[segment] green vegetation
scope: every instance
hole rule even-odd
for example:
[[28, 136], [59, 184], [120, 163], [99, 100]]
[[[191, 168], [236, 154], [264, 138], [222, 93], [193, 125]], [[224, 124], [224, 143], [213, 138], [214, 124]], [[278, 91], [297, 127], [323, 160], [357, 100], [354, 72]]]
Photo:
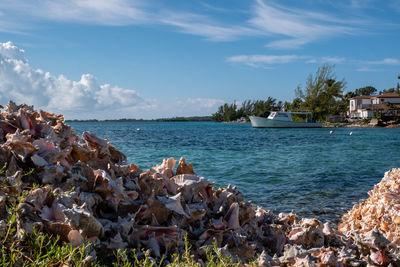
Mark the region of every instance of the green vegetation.
[[[225, 104], [219, 107], [217, 112], [212, 115], [212, 119], [217, 122], [226, 121], [234, 121], [243, 117], [247, 120], [250, 115], [265, 117], [269, 115], [270, 111], [278, 111], [282, 110], [291, 111], [306, 111], [313, 112], [313, 121], [325, 121], [328, 115], [345, 115], [349, 108], [349, 99], [356, 96], [367, 95], [373, 95], [377, 93], [377, 89], [372, 86], [365, 86], [345, 93], [346, 83], [344, 79], [338, 80], [334, 72], [334, 66], [330, 65], [324, 65], [319, 67], [314, 75], [310, 74], [306, 81], [306, 85], [303, 89], [300, 85], [295, 89], [296, 98], [291, 102], [287, 101], [283, 103], [269, 96], [266, 101], [260, 100], [254, 101], [248, 100], [243, 102], [239, 109], [236, 103], [230, 104]], [[400, 85], [398, 82], [397, 89], [392, 88], [379, 91], [379, 94], [390, 93], [396, 92], [400, 94]], [[293, 120], [300, 121], [303, 119], [293, 116]]]
[[347, 110], [347, 103], [343, 99], [343, 91], [346, 85], [345, 79], [337, 80], [333, 71], [333, 66], [329, 65], [324, 65], [317, 70], [315, 76], [311, 75], [308, 78], [304, 89], [299, 86], [295, 89], [296, 97], [292, 102], [282, 102], [270, 97], [266, 101], [260, 100], [254, 101], [246, 100], [238, 110], [236, 103], [230, 105], [226, 104], [220, 106], [218, 110], [212, 117], [214, 121], [232, 121], [242, 117], [248, 118], [249, 115], [268, 117], [270, 111], [278, 111], [283, 109], [293, 111], [309, 111], [313, 112], [313, 120], [325, 120], [328, 114], [341, 114]]
[[344, 79], [337, 81], [333, 71], [333, 66], [328, 65], [324, 65], [318, 69], [315, 75], [316, 76], [310, 75], [307, 80], [306, 87], [303, 91], [299, 85], [295, 92], [300, 101], [300, 109], [311, 111], [313, 114], [313, 119], [317, 121], [325, 121], [328, 114], [339, 114], [343, 112], [342, 107], [340, 103], [346, 83]]
[[[170, 261], [163, 257], [160, 262], [156, 263], [153, 258], [150, 257], [150, 253], [148, 250], [140, 254], [144, 255], [140, 258], [134, 249], [129, 250], [127, 249], [119, 249], [114, 252], [115, 260], [112, 265], [113, 267], [122, 266], [131, 267], [135, 266], [144, 267], [167, 266], [172, 267], [200, 267], [204, 266], [211, 267], [237, 267], [244, 265], [241, 263], [235, 263], [232, 258], [224, 254], [217, 248], [215, 244], [212, 248], [208, 247], [204, 247], [204, 253], [206, 257], [206, 262], [203, 264], [196, 260], [192, 254], [191, 247], [185, 235], [185, 250], [181, 255], [177, 254], [171, 255]], [[257, 267], [257, 259], [245, 265], [251, 267]], [[102, 265], [96, 264], [95, 266], [100, 266]]]
[[273, 97], [268, 97], [266, 101], [262, 100], [252, 101], [250, 100], [244, 101], [239, 109], [238, 108], [236, 103], [230, 104], [230, 105], [226, 103], [218, 108], [218, 111], [212, 115], [212, 119], [217, 122], [228, 121], [234, 121], [239, 119], [243, 117], [247, 118], [251, 115], [258, 116], [268, 116], [270, 111], [276, 110], [280, 110], [282, 106], [281, 102], [276, 103], [276, 99], [272, 98]]
[[374, 95], [377, 91], [377, 89], [375, 87], [371, 86], [367, 86], [365, 87], [359, 88], [357, 89], [353, 92], [349, 92], [345, 94], [345, 97], [350, 98], [357, 96], [368, 95]]
[[394, 93], [400, 93], [400, 88], [399, 85], [397, 89], [393, 88], [386, 89], [379, 92], [379, 94]]
[[[10, 215], [6, 221], [7, 223], [5, 231], [0, 236], [2, 241], [0, 249], [0, 260], [2, 266], [91, 266], [96, 267], [111, 266], [116, 267], [120, 266], [131, 267], [135, 266], [144, 267], [166, 266], [175, 267], [183, 267], [190, 266], [194, 267], [207, 266], [211, 267], [224, 266], [228, 267], [243, 266], [240, 262], [236, 262], [230, 257], [222, 253], [215, 245], [211, 248], [206, 247], [204, 253], [206, 256], [206, 263], [202, 264], [196, 260], [192, 254], [191, 247], [186, 237], [185, 240], [185, 250], [182, 255], [176, 254], [170, 256], [167, 262], [165, 255], [158, 263], [150, 255], [150, 251], [143, 251], [138, 253], [133, 249], [116, 249], [111, 254], [98, 253], [96, 258], [95, 248], [93, 244], [87, 242], [80, 246], [76, 247], [64, 242], [60, 241], [58, 236], [52, 236], [36, 231], [34, 234], [26, 235], [21, 239], [17, 237], [17, 228], [16, 223], [18, 208], [19, 205], [13, 205], [8, 208]], [[246, 266], [257, 266], [257, 261], [255, 260]], [[19, 195], [19, 202], [23, 203], [24, 197]]]
[[[165, 266], [178, 267], [191, 266], [195, 267], [206, 266], [214, 267], [221, 266], [243, 266], [242, 263], [236, 261], [222, 252], [215, 245], [212, 247], [206, 247], [203, 252], [205, 263], [204, 265], [195, 258], [187, 237], [185, 237], [185, 249], [181, 254], [167, 255], [163, 257], [158, 261], [151, 257], [151, 251], [142, 251], [138, 252], [133, 249], [101, 250], [101, 252], [97, 251], [96, 245], [86, 240], [81, 246], [75, 247], [68, 243], [61, 241], [59, 236], [50, 235], [42, 232], [43, 230], [41, 226], [33, 226], [34, 230], [32, 234], [20, 234], [18, 227], [18, 221], [19, 215], [24, 206], [29, 205], [25, 202], [29, 191], [35, 189], [39, 188], [38, 184], [31, 187], [24, 187], [19, 190], [15, 188], [18, 185], [10, 186], [5, 172], [6, 164], [0, 170], [0, 187], [5, 198], [0, 199], [0, 238], [1, 242], [0, 247], [0, 262], [1, 266], [97, 266], [127, 266], [125, 267], [136, 266], [146, 267]], [[256, 260], [248, 264], [248, 266], [257, 266]], [[26, 175], [32, 174], [35, 170], [30, 170]]]

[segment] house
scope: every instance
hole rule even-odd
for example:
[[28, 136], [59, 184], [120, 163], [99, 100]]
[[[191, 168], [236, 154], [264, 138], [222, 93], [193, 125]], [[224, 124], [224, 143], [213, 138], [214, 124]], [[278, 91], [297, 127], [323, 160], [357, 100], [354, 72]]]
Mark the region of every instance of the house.
[[355, 119], [359, 119], [372, 118], [375, 112], [380, 112], [384, 116], [392, 117], [400, 115], [400, 93], [385, 93], [387, 94], [375, 95], [358, 96], [350, 98], [349, 109], [349, 117]]

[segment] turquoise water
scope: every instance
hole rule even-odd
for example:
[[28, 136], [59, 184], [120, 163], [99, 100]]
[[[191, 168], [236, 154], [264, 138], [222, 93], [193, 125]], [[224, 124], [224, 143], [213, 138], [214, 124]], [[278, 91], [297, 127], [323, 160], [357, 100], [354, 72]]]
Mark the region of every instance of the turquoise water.
[[127, 155], [129, 163], [134, 163], [142, 169], [146, 169], [160, 163], [163, 158], [174, 157], [178, 159], [182, 156], [192, 163], [197, 174], [215, 182], [217, 186], [236, 185], [245, 196], [254, 203], [275, 212], [288, 212], [292, 210], [303, 216], [316, 216], [334, 221], [355, 203], [367, 197], [367, 193], [383, 176], [385, 171], [395, 167], [400, 167], [400, 129], [370, 128], [335, 128], [332, 136], [329, 132], [333, 128], [307, 129], [254, 129], [248, 124], [226, 124], [207, 122], [71, 122], [70, 124], [80, 133], [85, 130], [90, 131], [100, 137], [108, 138], [111, 143]]

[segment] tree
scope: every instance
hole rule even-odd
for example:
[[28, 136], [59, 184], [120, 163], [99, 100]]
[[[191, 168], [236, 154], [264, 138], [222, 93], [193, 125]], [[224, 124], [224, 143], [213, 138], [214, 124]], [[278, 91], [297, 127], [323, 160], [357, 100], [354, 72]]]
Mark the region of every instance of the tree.
[[242, 117], [247, 117], [251, 115], [265, 117], [269, 115], [270, 111], [275, 110], [280, 110], [282, 107], [282, 102], [280, 101], [276, 105], [276, 99], [273, 98], [268, 96], [267, 100], [260, 100], [254, 101], [248, 100], [244, 101], [238, 110], [236, 102], [232, 104], [225, 103], [225, 104], [219, 107], [217, 112], [211, 115], [213, 120], [219, 122], [225, 121], [229, 122], [230, 121], [234, 121]]
[[272, 98], [273, 97], [268, 97], [267, 100], [263, 101], [264, 100], [258, 100], [254, 102], [253, 109], [251, 115], [263, 117], [267, 117], [269, 114], [271, 110], [275, 110], [276, 108], [276, 99]]
[[289, 106], [288, 109], [288, 110], [293, 111], [301, 111], [302, 105], [302, 100], [298, 97], [296, 97]]
[[394, 93], [395, 92], [395, 88], [388, 88], [390, 89], [385, 89], [382, 91], [380, 91], [380, 94]]
[[314, 77], [311, 73], [307, 79], [306, 88], [303, 90], [299, 85], [295, 92], [297, 97], [302, 101], [301, 108], [313, 112], [313, 120], [325, 120], [328, 114], [335, 114], [340, 111], [337, 108], [337, 101], [341, 100], [346, 83], [344, 79], [337, 81], [333, 69], [335, 68], [331, 65], [324, 65], [319, 67]]
[[372, 95], [376, 93], [377, 91], [377, 89], [372, 86], [368, 86], [360, 88], [359, 88], [355, 90], [355, 96], [370, 95]]

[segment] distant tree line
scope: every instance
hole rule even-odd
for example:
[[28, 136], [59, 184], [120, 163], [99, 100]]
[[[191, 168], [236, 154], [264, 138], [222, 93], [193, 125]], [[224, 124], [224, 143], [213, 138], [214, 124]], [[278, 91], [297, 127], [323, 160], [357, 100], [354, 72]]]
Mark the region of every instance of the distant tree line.
[[239, 109], [235, 101], [232, 105], [226, 103], [218, 108], [218, 111], [212, 115], [212, 119], [217, 122], [228, 121], [234, 121], [244, 117], [245, 118], [249, 118], [247, 117], [251, 115], [258, 116], [268, 116], [270, 111], [275, 110], [281, 110], [282, 106], [282, 102], [280, 100], [277, 104], [276, 99], [268, 96], [267, 100], [259, 100], [255, 101], [247, 100], [243, 102]]
[[211, 116], [192, 116], [190, 117], [176, 117], [168, 118], [148, 119], [137, 119], [129, 118], [115, 119], [97, 120], [97, 119], [79, 120], [75, 119], [71, 120], [67, 120], [67, 122], [176, 122], [197, 121], [211, 121], [213, 120]]
[[[234, 121], [244, 117], [247, 119], [249, 115], [265, 117], [272, 111], [278, 111], [282, 110], [291, 111], [308, 111], [313, 113], [313, 120], [318, 121], [325, 121], [328, 115], [343, 115], [348, 111], [349, 99], [356, 96], [365, 95], [372, 95], [377, 93], [377, 89], [371, 86], [362, 87], [351, 92], [343, 93], [346, 87], [346, 83], [345, 79], [338, 80], [334, 72], [334, 66], [330, 65], [323, 65], [316, 71], [315, 75], [310, 74], [306, 81], [306, 85], [303, 89], [300, 85], [295, 89], [296, 98], [291, 102], [285, 101], [283, 104], [281, 100], [277, 102], [276, 98], [269, 97], [265, 100], [255, 100], [257, 101], [245, 100], [239, 108], [235, 101], [233, 104], [225, 104], [219, 107], [217, 112], [212, 115], [212, 119], [217, 122], [228, 121]], [[381, 94], [400, 91], [399, 84], [397, 84], [397, 88], [391, 88], [378, 92]]]

